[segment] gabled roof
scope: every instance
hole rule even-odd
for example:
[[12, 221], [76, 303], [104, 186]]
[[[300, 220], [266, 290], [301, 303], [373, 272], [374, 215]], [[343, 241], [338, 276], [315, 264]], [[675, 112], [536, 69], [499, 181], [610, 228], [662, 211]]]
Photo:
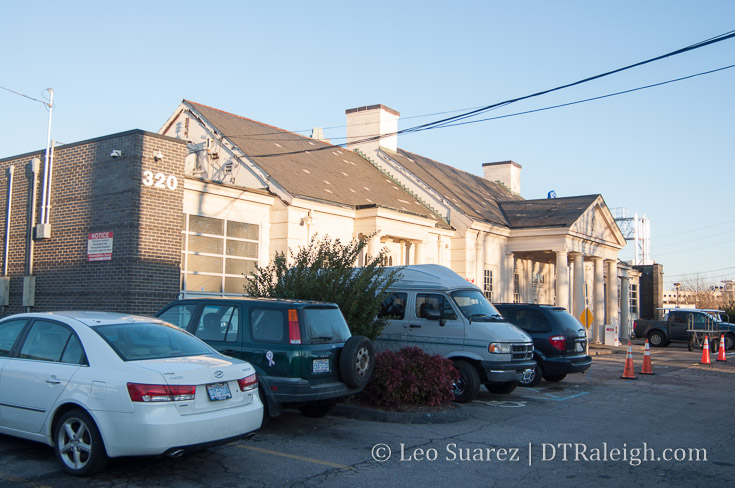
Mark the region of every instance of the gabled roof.
[[508, 201], [498, 202], [512, 228], [557, 227], [571, 227], [593, 203], [598, 199], [601, 195], [588, 195], [584, 196], [543, 199]]
[[268, 174], [291, 195], [360, 208], [374, 206], [388, 208], [434, 219], [444, 227], [440, 217], [402, 188], [363, 157], [351, 151], [249, 119], [193, 102], [183, 100], [221, 134], [233, 143], [252, 161]]
[[505, 226], [510, 226], [510, 222], [506, 218], [498, 204], [499, 201], [522, 201], [522, 198], [500, 184], [416, 154], [400, 149], [396, 152], [381, 148], [381, 150], [426, 184], [432, 188], [462, 212], [471, 218]]

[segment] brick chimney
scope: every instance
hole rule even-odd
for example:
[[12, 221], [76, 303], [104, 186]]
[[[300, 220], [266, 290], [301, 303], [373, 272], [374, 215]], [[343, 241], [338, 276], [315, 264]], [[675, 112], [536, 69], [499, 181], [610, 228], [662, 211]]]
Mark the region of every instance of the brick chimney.
[[[347, 124], [347, 149], [353, 150], [358, 148], [367, 154], [380, 147], [397, 152], [397, 135], [400, 113], [384, 105], [370, 105], [346, 110]], [[372, 138], [376, 140], [365, 141]]]
[[483, 163], [484, 178], [494, 182], [499, 182], [515, 194], [520, 195], [521, 191], [521, 165], [512, 161]]

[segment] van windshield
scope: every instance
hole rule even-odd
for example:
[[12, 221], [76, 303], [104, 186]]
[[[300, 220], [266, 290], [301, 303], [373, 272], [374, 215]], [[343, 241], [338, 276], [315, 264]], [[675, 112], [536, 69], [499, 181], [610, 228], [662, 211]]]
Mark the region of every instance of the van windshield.
[[486, 298], [479, 290], [461, 290], [455, 291], [450, 294], [464, 316], [471, 321], [478, 321], [482, 322], [495, 321], [505, 321], [497, 310]]

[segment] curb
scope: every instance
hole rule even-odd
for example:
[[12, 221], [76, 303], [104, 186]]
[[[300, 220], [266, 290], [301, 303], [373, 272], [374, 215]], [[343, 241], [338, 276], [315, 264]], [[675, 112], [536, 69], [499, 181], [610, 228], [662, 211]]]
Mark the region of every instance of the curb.
[[343, 404], [338, 404], [332, 415], [353, 419], [374, 421], [388, 423], [413, 424], [439, 424], [457, 422], [470, 419], [470, 411], [459, 404], [453, 403], [453, 408], [441, 411], [431, 412], [391, 412], [365, 407]]

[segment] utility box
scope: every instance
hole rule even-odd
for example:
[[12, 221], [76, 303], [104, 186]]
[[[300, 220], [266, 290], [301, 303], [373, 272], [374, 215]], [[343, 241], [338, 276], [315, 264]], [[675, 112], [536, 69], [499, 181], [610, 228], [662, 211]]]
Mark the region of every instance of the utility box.
[[618, 325], [606, 324], [604, 327], [604, 345], [620, 346], [621, 344], [618, 338], [618, 329], [619, 329]]
[[27, 307], [31, 307], [35, 306], [35, 292], [36, 276], [24, 276], [23, 287], [22, 306]]
[[0, 306], [9, 306], [9, 290], [10, 278], [5, 276], [0, 278]]
[[51, 239], [51, 224], [38, 224], [35, 228], [35, 240], [47, 239]]

